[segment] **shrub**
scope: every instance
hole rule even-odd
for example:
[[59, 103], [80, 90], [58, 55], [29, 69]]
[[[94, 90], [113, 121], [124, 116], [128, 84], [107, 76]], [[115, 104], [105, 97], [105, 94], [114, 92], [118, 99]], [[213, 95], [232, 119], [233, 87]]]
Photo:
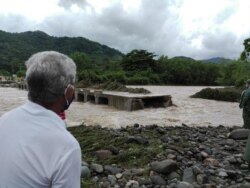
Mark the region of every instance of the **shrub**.
[[214, 89], [208, 88], [203, 89], [195, 94], [190, 97], [197, 98], [210, 99], [222, 101], [237, 102], [239, 101], [241, 93], [241, 90], [233, 87], [230, 87], [226, 88], [218, 88]]
[[148, 77], [138, 76], [137, 75], [132, 77], [127, 78], [127, 84], [130, 85], [148, 85], [150, 82]]

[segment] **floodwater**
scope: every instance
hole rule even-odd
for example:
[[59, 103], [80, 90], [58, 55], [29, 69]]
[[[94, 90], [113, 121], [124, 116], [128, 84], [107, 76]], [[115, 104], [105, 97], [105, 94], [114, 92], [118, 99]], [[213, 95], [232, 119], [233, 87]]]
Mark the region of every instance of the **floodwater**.
[[[100, 125], [104, 127], [117, 128], [126, 126], [130, 126], [136, 123], [143, 125], [157, 124], [161, 126], [178, 126], [183, 123], [189, 126], [209, 126], [207, 125], [216, 126], [220, 125], [229, 126], [242, 126], [243, 122], [242, 117], [242, 112], [239, 108], [238, 103], [224, 102], [210, 100], [191, 98], [189, 96], [194, 94], [202, 89], [207, 87], [187, 86], [142, 86], [146, 89], [150, 90], [153, 94], [164, 94], [172, 96], [172, 100], [175, 105], [167, 108], [151, 108], [129, 112], [115, 109], [114, 107], [110, 107], [106, 105], [96, 105], [91, 103], [75, 102], [72, 103], [68, 111], [66, 111], [67, 121], [68, 126], [75, 126], [83, 123], [87, 125]], [[5, 112], [10, 110], [24, 103], [27, 99], [27, 91], [17, 89], [17, 88], [0, 88], [0, 116]], [[137, 86], [129, 86], [133, 88]]]

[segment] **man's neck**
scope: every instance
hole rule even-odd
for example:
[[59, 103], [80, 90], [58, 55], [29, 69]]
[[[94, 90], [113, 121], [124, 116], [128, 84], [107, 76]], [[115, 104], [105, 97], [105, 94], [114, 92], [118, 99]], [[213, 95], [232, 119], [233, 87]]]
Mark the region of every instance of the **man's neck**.
[[52, 111], [59, 115], [61, 113], [62, 109], [61, 100], [59, 100], [53, 103], [43, 102], [38, 102], [36, 103], [42, 106], [47, 109]]

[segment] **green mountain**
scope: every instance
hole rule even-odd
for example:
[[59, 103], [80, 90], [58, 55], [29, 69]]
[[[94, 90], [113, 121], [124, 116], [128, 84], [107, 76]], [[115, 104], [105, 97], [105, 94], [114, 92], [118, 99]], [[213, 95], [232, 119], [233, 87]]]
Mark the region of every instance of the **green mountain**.
[[65, 54], [69, 55], [75, 52], [85, 53], [92, 62], [95, 63], [100, 64], [109, 60], [115, 60], [120, 59], [124, 55], [117, 50], [101, 44], [94, 42], [82, 37], [56, 37], [50, 36], [45, 33], [40, 31], [36, 31], [32, 32], [30, 31], [19, 33], [11, 33], [0, 30], [0, 69], [8, 71], [14, 73], [21, 69], [24, 69], [24, 62], [33, 54], [40, 51], [51, 50], [57, 51]]
[[216, 63], [214, 64], [219, 63], [229, 63], [233, 61], [234, 60], [230, 59], [219, 57], [216, 57], [208, 59], [204, 60], [200, 60], [206, 63]]
[[170, 59], [173, 60], [182, 60], [191, 61], [195, 61], [195, 59], [189, 57], [183, 56], [176, 56]]

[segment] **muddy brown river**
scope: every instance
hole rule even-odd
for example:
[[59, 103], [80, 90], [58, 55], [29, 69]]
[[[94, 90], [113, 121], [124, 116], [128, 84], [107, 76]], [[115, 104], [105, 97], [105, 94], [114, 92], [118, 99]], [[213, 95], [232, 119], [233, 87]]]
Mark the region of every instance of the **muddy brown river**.
[[[141, 125], [157, 124], [163, 126], [181, 125], [183, 123], [190, 126], [209, 126], [207, 125], [216, 126], [220, 125], [229, 126], [242, 126], [243, 121], [242, 118], [242, 111], [238, 108], [238, 103], [226, 102], [222, 102], [210, 100], [190, 98], [190, 96], [206, 87], [188, 86], [143, 86], [144, 88], [149, 90], [154, 94], [164, 94], [172, 96], [172, 100], [175, 105], [167, 108], [151, 108], [129, 112], [115, 109], [116, 108], [103, 105], [96, 105], [91, 103], [73, 102], [69, 109], [66, 113], [68, 126], [75, 126], [83, 123], [87, 125], [100, 125], [104, 127], [117, 128], [124, 126], [130, 126], [136, 123], [143, 124]], [[0, 87], [0, 116], [4, 113], [24, 103], [27, 99], [27, 91], [16, 89], [18, 88], [6, 88]], [[129, 86], [133, 88], [137, 86]]]

